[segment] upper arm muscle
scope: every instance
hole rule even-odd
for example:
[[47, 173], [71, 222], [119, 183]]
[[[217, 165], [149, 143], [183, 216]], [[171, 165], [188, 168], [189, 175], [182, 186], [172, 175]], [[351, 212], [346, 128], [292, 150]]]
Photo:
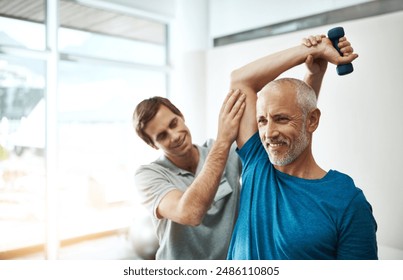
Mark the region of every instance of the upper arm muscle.
[[257, 97], [256, 92], [250, 88], [241, 88], [241, 91], [246, 94], [246, 106], [240, 125], [237, 139], [236, 140], [238, 148], [241, 148], [252, 135], [257, 132], [256, 111], [256, 103]]

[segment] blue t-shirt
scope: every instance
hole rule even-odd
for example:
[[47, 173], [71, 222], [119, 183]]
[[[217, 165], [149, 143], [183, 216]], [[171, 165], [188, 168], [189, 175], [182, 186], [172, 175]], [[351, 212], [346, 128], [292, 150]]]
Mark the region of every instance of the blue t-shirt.
[[238, 151], [243, 164], [242, 187], [239, 216], [232, 236], [227, 259], [289, 259], [293, 260], [310, 259], [314, 260], [333, 259], [377, 259], [377, 250], [376, 233], [377, 225], [372, 213], [372, 207], [367, 201], [362, 191], [357, 187], [349, 176], [330, 169], [323, 179], [311, 180], [294, 177], [276, 170], [270, 161], [257, 133]]

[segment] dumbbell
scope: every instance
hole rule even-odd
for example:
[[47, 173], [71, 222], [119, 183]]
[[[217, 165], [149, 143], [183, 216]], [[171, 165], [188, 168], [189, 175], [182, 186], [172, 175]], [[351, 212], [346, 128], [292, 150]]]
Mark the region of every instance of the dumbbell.
[[[328, 32], [328, 37], [331, 41], [334, 47], [340, 54], [341, 55], [343, 55], [338, 46], [339, 39], [345, 35], [345, 33], [343, 27], [337, 27], [330, 29]], [[336, 72], [337, 70], [338, 75], [345, 75], [350, 73], [354, 71], [352, 63], [348, 63], [346, 64], [341, 64], [336, 67]]]

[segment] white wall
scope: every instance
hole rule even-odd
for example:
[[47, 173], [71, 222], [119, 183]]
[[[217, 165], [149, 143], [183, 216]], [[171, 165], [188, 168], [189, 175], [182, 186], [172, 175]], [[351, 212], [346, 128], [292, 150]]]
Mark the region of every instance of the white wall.
[[[380, 259], [403, 259], [403, 184], [399, 176], [402, 169], [403, 149], [401, 145], [403, 141], [403, 109], [403, 57], [401, 53], [403, 42], [403, 11], [391, 14], [341, 23], [344, 28], [356, 51], [360, 56], [353, 64], [355, 69], [352, 74], [340, 77], [336, 74], [334, 65], [329, 65], [319, 100], [319, 107], [322, 111], [321, 123], [314, 137], [314, 154], [319, 164], [326, 169], [336, 169], [352, 176], [358, 186], [362, 189], [373, 207], [375, 217], [378, 223], [378, 240]], [[301, 38], [307, 35], [325, 33], [333, 26], [323, 26], [321, 27], [264, 39], [241, 43], [209, 50], [207, 57], [207, 107], [208, 135], [215, 136], [216, 120], [220, 105], [229, 87], [229, 75], [232, 70], [250, 61], [272, 52], [293, 46], [300, 43]], [[286, 76], [302, 78], [305, 70], [303, 65], [288, 72]]]
[[275, 0], [209, 0], [210, 4], [210, 34], [211, 38], [223, 36], [247, 30], [277, 23], [320, 13], [353, 5], [371, 1], [371, 0], [290, 0], [283, 1]]

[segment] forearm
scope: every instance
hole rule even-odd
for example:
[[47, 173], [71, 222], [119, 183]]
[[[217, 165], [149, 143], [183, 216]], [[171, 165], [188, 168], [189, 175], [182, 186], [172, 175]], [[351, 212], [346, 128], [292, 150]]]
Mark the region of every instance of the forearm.
[[216, 141], [213, 145], [211, 150], [201, 171], [194, 181], [183, 194], [178, 204], [178, 210], [182, 217], [181, 223], [185, 224], [194, 225], [194, 226], [200, 224], [203, 218], [210, 207], [220, 184], [221, 178], [226, 165], [230, 148], [230, 144], [220, 141]]
[[231, 73], [231, 88], [239, 88], [241, 89], [246, 87], [251, 89], [255, 93], [261, 90], [266, 84], [279, 76], [279, 75], [295, 66], [303, 63], [309, 54], [313, 54], [315, 50], [315, 47], [309, 48], [303, 45], [299, 45], [294, 47], [269, 55], [254, 61], [236, 70]]
[[319, 95], [323, 79], [325, 72], [316, 74], [312, 74], [308, 72], [307, 72], [304, 77], [304, 82], [308, 84], [308, 85], [312, 87], [316, 94], [316, 95], [318, 99]]

